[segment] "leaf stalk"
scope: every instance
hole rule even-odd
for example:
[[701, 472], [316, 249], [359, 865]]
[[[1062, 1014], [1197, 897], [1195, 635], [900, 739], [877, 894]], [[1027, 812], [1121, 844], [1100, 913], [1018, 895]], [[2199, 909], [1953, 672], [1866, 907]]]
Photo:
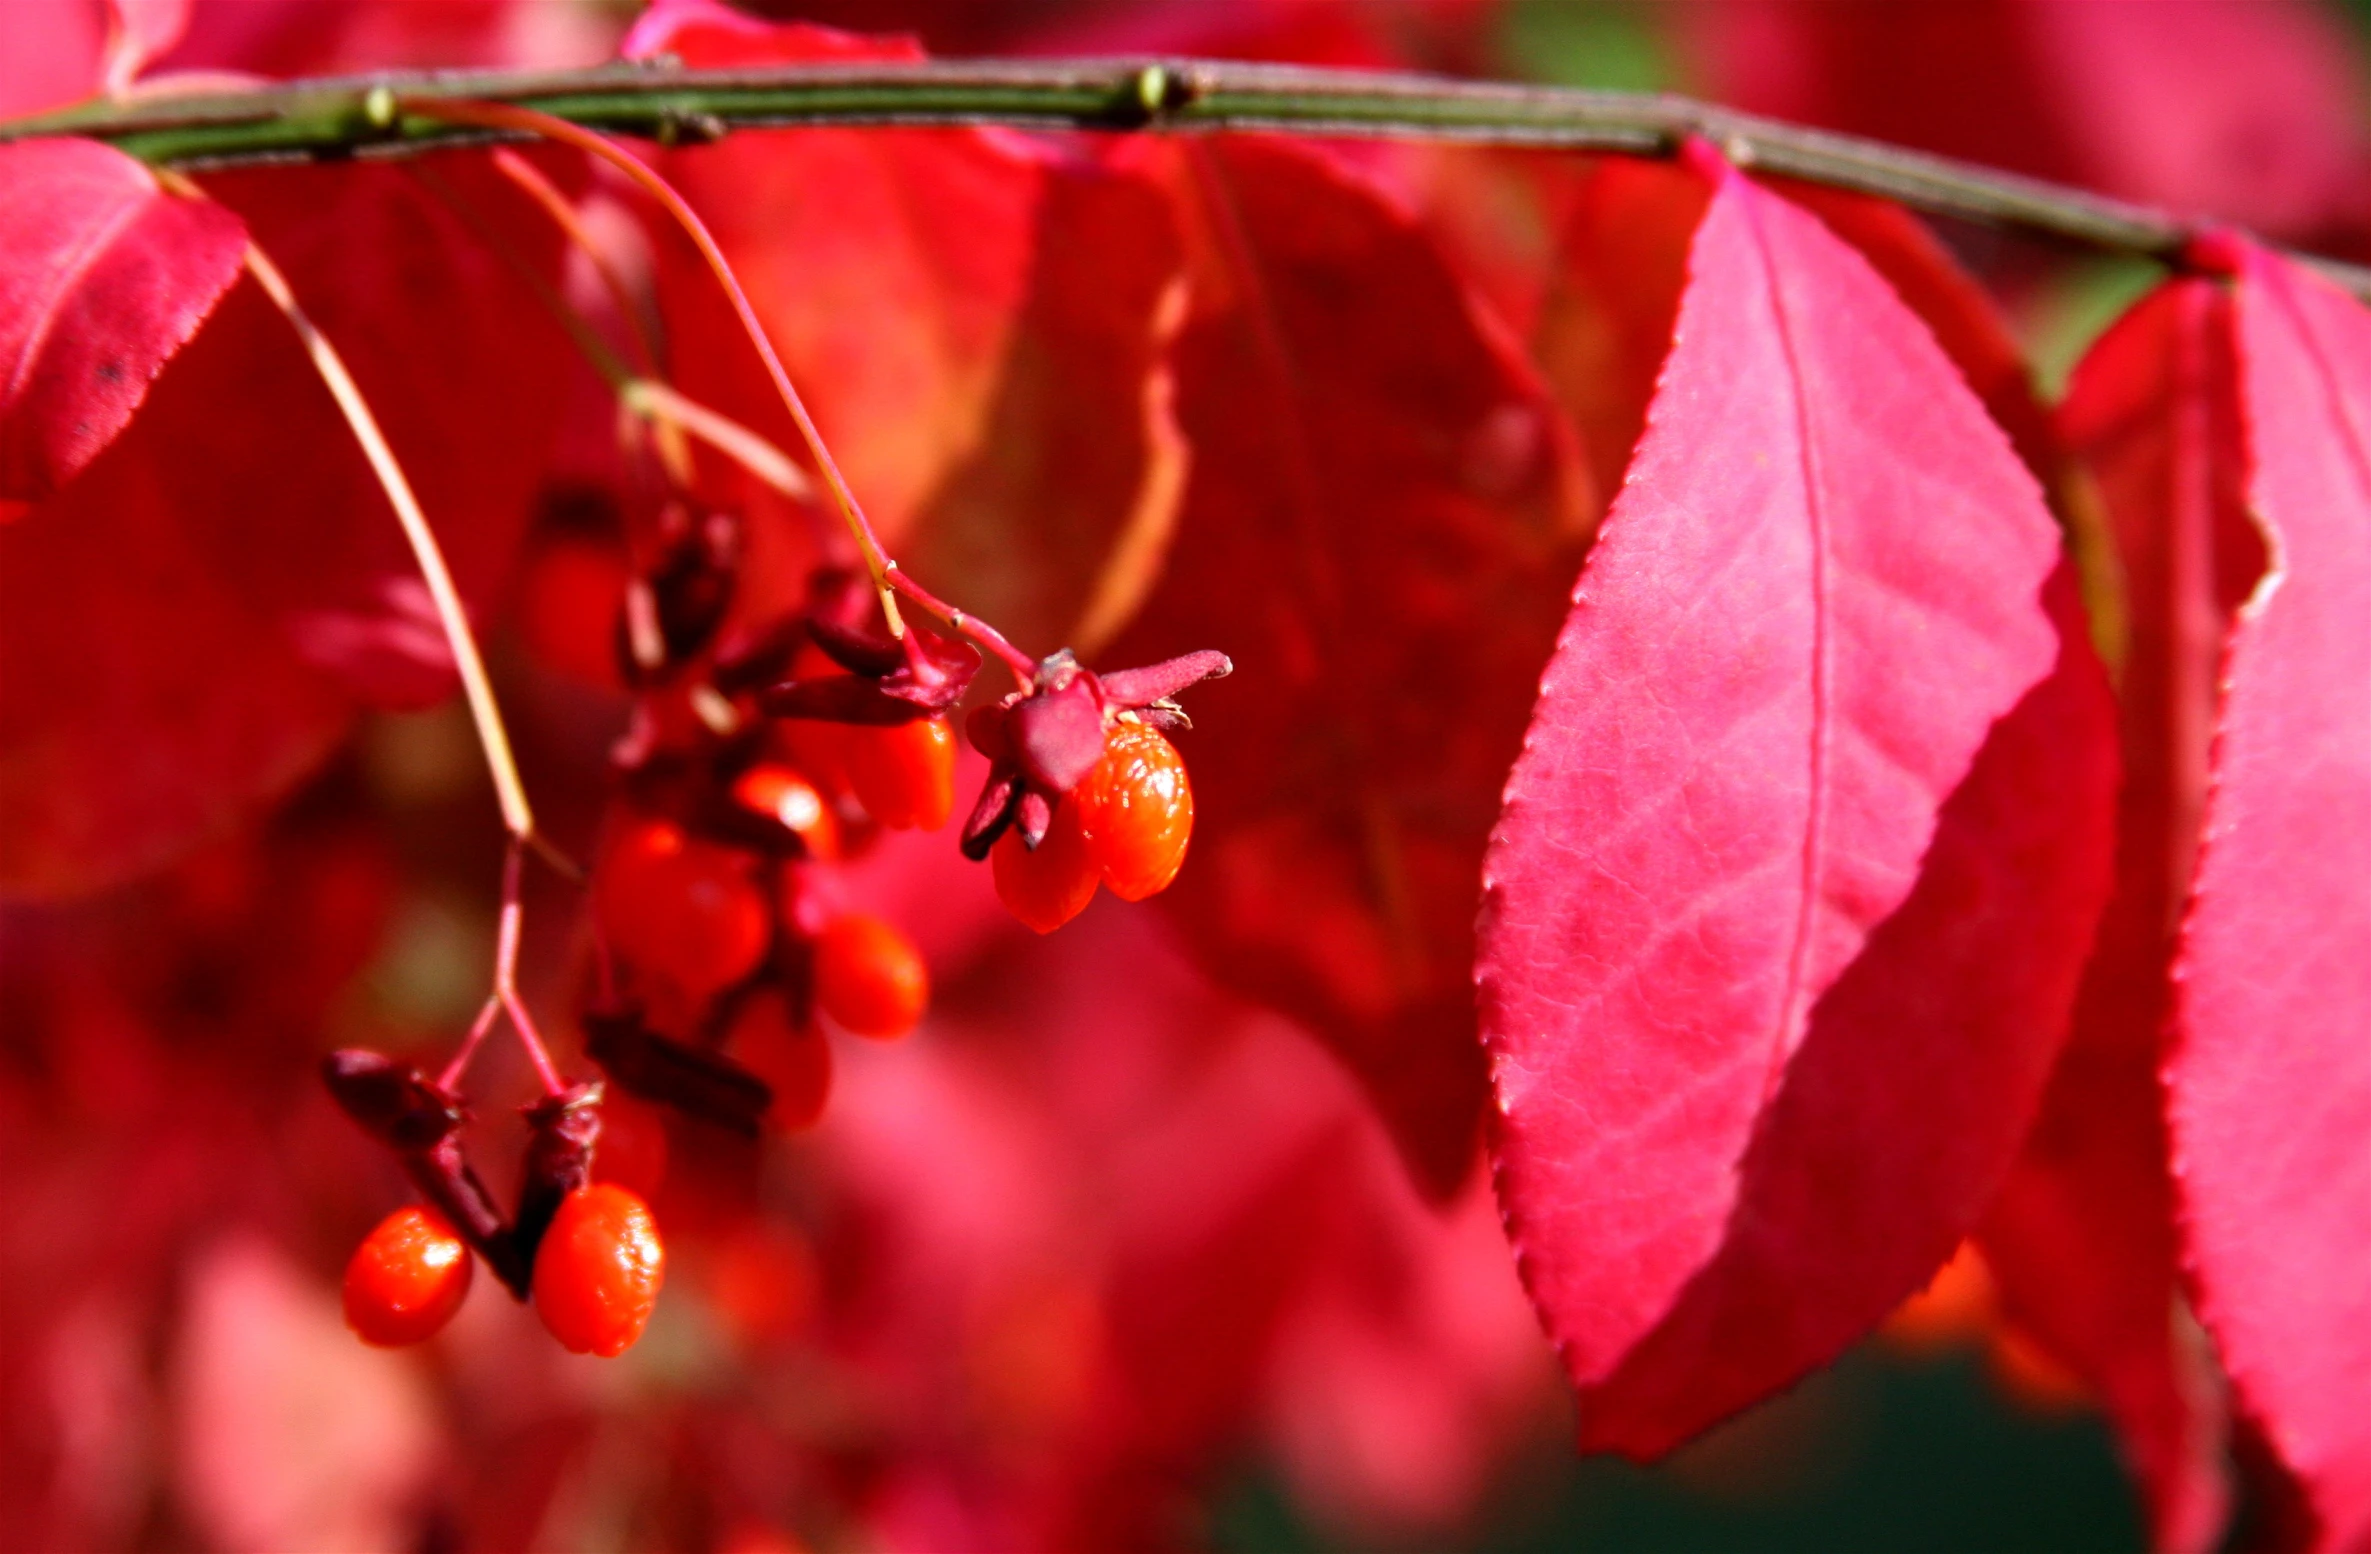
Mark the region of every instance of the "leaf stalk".
[[396, 514], [427, 587], [455, 665], [492, 778], [506, 831], [517, 844], [528, 845], [535, 836], [533, 817], [483, 661], [446, 561], [408, 480], [340, 355], [299, 305], [282, 271], [259, 247], [250, 242], [244, 260], [247, 271], [286, 318], [353, 433]]
[[[574, 866], [540, 839], [479, 649], [440, 547], [410, 485], [343, 359], [298, 303], [283, 272], [257, 244], [248, 243], [243, 266], [287, 320], [344, 417], [396, 513], [425, 580], [456, 667], [497, 794], [507, 836], [493, 990], [444, 1077], [447, 1089], [456, 1084], [499, 1015], [507, 1015], [547, 1094], [558, 1094], [564, 1087], [515, 981], [522, 925], [522, 861], [530, 847], [574, 877]], [[186, 196], [204, 198], [203, 192], [169, 172], [165, 179]]]
[[[445, 98], [414, 102], [387, 98], [383, 86], [371, 92], [367, 110], [374, 119], [392, 123], [407, 113], [477, 127], [536, 136], [581, 150], [620, 172], [658, 203], [695, 247], [727, 299], [834, 502], [868, 572], [892, 635], [906, 637], [897, 601], [900, 595], [945, 618], [954, 628], [1000, 658], [1025, 690], [1033, 684], [1036, 664], [986, 622], [942, 602], [904, 574], [882, 544], [817, 428], [725, 254], [699, 215], [664, 176], [607, 136], [567, 120], [513, 104]], [[730, 438], [709, 437], [717, 446], [737, 457], [748, 450]], [[730, 427], [718, 416], [698, 430], [712, 434]], [[645, 393], [645, 404], [664, 403]], [[766, 470], [750, 465], [764, 479]]]

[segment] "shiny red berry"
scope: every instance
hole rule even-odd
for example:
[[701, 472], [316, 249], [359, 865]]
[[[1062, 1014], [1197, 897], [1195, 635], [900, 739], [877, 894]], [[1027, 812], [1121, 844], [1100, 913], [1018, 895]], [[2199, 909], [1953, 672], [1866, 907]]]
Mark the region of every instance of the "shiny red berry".
[[908, 1033], [920, 1020], [928, 1008], [930, 987], [927, 967], [913, 943], [893, 925], [867, 914], [853, 914], [834, 920], [815, 943], [815, 994], [822, 1011], [840, 1026], [858, 1035], [888, 1040]]
[[634, 967], [661, 976], [697, 996], [735, 983], [755, 969], [768, 947], [772, 929], [766, 900], [739, 854], [689, 837], [671, 822], [652, 820], [629, 826], [604, 854], [596, 887], [596, 910], [610, 947]]
[[[810, 778], [826, 797], [835, 800], [849, 792], [848, 758], [850, 726], [818, 719], [784, 718], [769, 724], [769, 744], [773, 751]], [[793, 658], [790, 673], [794, 679], [834, 678], [846, 673], [810, 643], [801, 646]]]
[[956, 745], [954, 730], [944, 717], [931, 717], [888, 726], [852, 725], [845, 729], [847, 773], [852, 793], [877, 822], [891, 829], [937, 830], [945, 825], [953, 812]]
[[1017, 830], [1006, 832], [991, 852], [992, 873], [998, 897], [1015, 918], [1041, 934], [1050, 933], [1085, 910], [1098, 887], [1098, 873], [1080, 826], [1076, 799], [1067, 797], [1056, 805], [1048, 831], [1035, 851], [1026, 848]]
[[1160, 731], [1142, 722], [1122, 721], [1111, 727], [1102, 758], [1074, 795], [1088, 850], [1104, 883], [1123, 900], [1139, 901], [1167, 887], [1184, 862], [1194, 818], [1194, 798], [1181, 756]]
[[614, 1357], [638, 1341], [656, 1304], [664, 1273], [664, 1251], [656, 1224], [642, 1198], [612, 1183], [595, 1183], [567, 1195], [545, 1234], [536, 1258], [532, 1290], [534, 1308], [547, 1329], [569, 1351]]
[[443, 1328], [461, 1306], [472, 1282], [474, 1263], [468, 1248], [443, 1218], [430, 1209], [414, 1206], [401, 1209], [384, 1219], [356, 1249], [345, 1272], [342, 1294], [346, 1324], [366, 1343], [381, 1347], [400, 1347], [422, 1342]]
[[733, 799], [744, 808], [770, 818], [800, 839], [810, 859], [829, 860], [839, 855], [838, 823], [830, 804], [818, 785], [794, 767], [765, 761], [746, 770], [732, 784]]
[[773, 1098], [764, 1118], [768, 1127], [779, 1132], [799, 1132], [814, 1125], [824, 1111], [832, 1081], [831, 1050], [825, 1035], [811, 1024], [801, 1025], [792, 1019], [787, 999], [778, 989], [759, 988], [744, 999], [733, 1016], [726, 1042], [728, 1054], [769, 1086]]

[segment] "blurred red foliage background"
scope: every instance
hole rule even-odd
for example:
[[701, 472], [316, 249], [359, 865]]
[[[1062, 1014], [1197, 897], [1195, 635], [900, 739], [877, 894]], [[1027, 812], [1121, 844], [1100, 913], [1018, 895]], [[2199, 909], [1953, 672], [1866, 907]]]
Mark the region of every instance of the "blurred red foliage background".
[[[1513, 1268], [1475, 1143], [1482, 1060], [1431, 1061], [1434, 1032], [1468, 1028], [1469, 877], [1590, 526], [1621, 472], [1663, 344], [1618, 333], [1673, 300], [1578, 296], [1547, 257], [1613, 191], [1571, 159], [1375, 145], [1310, 152], [1231, 148], [1250, 238], [1320, 267], [1332, 242], [1390, 270], [1321, 391], [1345, 407], [1320, 473], [1373, 541], [1355, 590], [1399, 613], [1334, 621], [1366, 678], [1209, 695], [1209, 721], [1291, 726], [1293, 765], [1198, 764], [1205, 828], [1171, 916], [1106, 900], [1045, 941], [1017, 928], [945, 837], [885, 837], [843, 888], [916, 936], [937, 984], [929, 1020], [902, 1046], [841, 1043], [831, 1107], [811, 1134], [754, 1146], [652, 1111], [604, 1169], [653, 1189], [675, 1261], [650, 1337], [614, 1364], [563, 1356], [487, 1280], [432, 1347], [367, 1351], [339, 1323], [335, 1279], [352, 1244], [405, 1194], [399, 1173], [329, 1104], [316, 1065], [333, 1046], [444, 1053], [482, 994], [501, 838], [447, 673], [407, 645], [397, 536], [318, 515], [379, 510], [337, 424], [261, 304], [239, 292], [157, 386], [132, 448], [65, 491], [84, 523], [0, 530], [0, 856], [28, 896], [0, 914], [0, 1541], [12, 1547], [914, 1549], [1039, 1547], [2137, 1547], [2140, 1526], [2087, 1400], [2002, 1319], [1966, 1257], [1870, 1351], [1650, 1471], [1571, 1461], [1569, 1403]], [[1296, 631], [1214, 603], [1243, 565], [1196, 515], [1274, 498], [1237, 395], [1267, 391], [1222, 286], [1181, 303], [1170, 280], [1205, 235], [1170, 229], [1163, 148], [1092, 165], [1023, 137], [967, 131], [742, 134], [667, 163], [728, 245], [844, 462], [916, 574], [1037, 641], [1100, 637], [1122, 663], [1212, 642], [1246, 662], [1290, 662]], [[1668, 88], [2238, 222], [2335, 253], [2371, 244], [2358, 39], [2349, 15], [2299, 0], [1717, 0], [1663, 7], [1604, 0], [820, 0], [777, 17], [914, 37], [933, 54], [1169, 52]], [[600, 504], [620, 481], [602, 388], [443, 211], [386, 169], [331, 168], [215, 179], [377, 389], [486, 631], [527, 779], [555, 836], [592, 837], [626, 700], [609, 676]], [[571, 65], [609, 58], [635, 19], [619, 7], [545, 0], [194, 0], [186, 34], [152, 69], [288, 76], [416, 65]], [[1953, 228], [1955, 250], [2003, 295], [2045, 378], [2062, 370], [2146, 271]], [[109, 15], [96, 0], [18, 0], [0, 18], [0, 116], [58, 107], [98, 87]], [[638, 256], [666, 306], [677, 380], [754, 423], [762, 391], [664, 238]], [[1408, 822], [1414, 950], [1335, 897], [1370, 789]], [[1402, 429], [1361, 386], [1398, 371], [1517, 413], [1500, 442], [1401, 457]], [[1396, 504], [1460, 499], [1460, 482], [1534, 525], [1534, 547], [1437, 560], [1392, 550]], [[545, 879], [528, 897], [527, 992], [568, 1046], [584, 944], [572, 889]], [[1170, 572], [1107, 599], [1116, 514], [1162, 481], [1185, 482]], [[745, 612], [793, 601], [811, 553], [775, 497], [734, 487], [753, 517]], [[1340, 920], [1326, 959], [1275, 952], [1276, 923]], [[1658, 224], [1621, 219], [1645, 283]], [[546, 232], [518, 243], [585, 295]], [[507, 1051], [479, 1086], [526, 1098]], [[485, 1104], [481, 1147], [500, 1162], [502, 1105]], [[159, 481], [195, 522], [153, 520]], [[1069, 256], [1041, 233], [1102, 233]], [[1384, 218], [1336, 188], [1383, 189]], [[373, 317], [398, 292], [421, 317]]]

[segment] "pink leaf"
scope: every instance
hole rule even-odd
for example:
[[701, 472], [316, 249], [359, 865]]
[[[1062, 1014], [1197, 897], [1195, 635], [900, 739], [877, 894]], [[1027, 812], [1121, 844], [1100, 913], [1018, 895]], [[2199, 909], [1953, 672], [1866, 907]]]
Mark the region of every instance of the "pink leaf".
[[1974, 1221], [2016, 1147], [2049, 1068], [2103, 893], [2114, 765], [2104, 684], [2079, 627], [2055, 529], [2031, 480], [1933, 341], [1860, 258], [1803, 212], [1727, 172], [1696, 239], [1677, 337], [1638, 454], [1581, 582], [1487, 858], [1478, 976], [1498, 1106], [1500, 1190], [1530, 1289], [1580, 1391], [1583, 1445], [1654, 1455], [1832, 1357], [1931, 1274]]
[[2326, 284], [2266, 254], [2244, 258], [2235, 295], [2241, 401], [2250, 442], [2249, 503], [2269, 542], [2273, 565], [2240, 612], [2226, 663], [2200, 864], [2179, 955], [2176, 1046], [2168, 1068], [2175, 1171], [2200, 1310], [2247, 1407], [2312, 1496], [2327, 1548], [2360, 1548], [2371, 1539], [2371, 1414], [2363, 1406], [2364, 1377], [2371, 1376], [2371, 1270], [2363, 1228], [2371, 1222], [2371, 700], [2371, 317]]
[[499, 67], [537, 69], [590, 65], [606, 57], [625, 16], [607, 10], [506, 0], [344, 0], [334, 5], [312, 0], [195, 0], [185, 36], [160, 62], [173, 71], [235, 71], [275, 77], [330, 76], [409, 68]]
[[2060, 423], [2104, 496], [2124, 574], [2130, 641], [2119, 686], [2126, 775], [2119, 806], [2117, 883], [2078, 996], [2072, 1034], [2033, 1134], [1983, 1229], [1983, 1247], [2017, 1323], [2095, 1386], [2119, 1430], [2151, 1508], [2157, 1548], [2196, 1551], [2216, 1547], [2230, 1508], [2224, 1413], [2211, 1359], [2176, 1309], [2176, 1250], [2158, 1067], [2170, 1004], [2173, 936], [2191, 874], [2213, 709], [2213, 671], [2231, 606], [2262, 565], [2240, 492], [2242, 450], [2226, 303], [2214, 283], [2192, 279], [2171, 284], [2134, 310], [2093, 348], [2074, 377]]
[[98, 88], [110, 27], [107, 8], [97, 0], [12, 0], [7, 11], [8, 48], [0, 51], [0, 116], [13, 117], [59, 108], [92, 94]]
[[2035, 393], [2030, 365], [1995, 303], [1979, 283], [1962, 269], [1920, 217], [1892, 202], [1813, 184], [1789, 181], [1779, 186], [1787, 198], [1807, 209], [1863, 256], [1928, 329], [2049, 495], [2058, 495], [2065, 454]]
[[0, 519], [46, 495], [82, 469], [127, 423], [162, 367], [199, 327], [239, 270], [246, 235], [238, 217], [217, 205], [167, 196], [147, 169], [123, 153], [94, 142], [56, 138], [0, 145]]

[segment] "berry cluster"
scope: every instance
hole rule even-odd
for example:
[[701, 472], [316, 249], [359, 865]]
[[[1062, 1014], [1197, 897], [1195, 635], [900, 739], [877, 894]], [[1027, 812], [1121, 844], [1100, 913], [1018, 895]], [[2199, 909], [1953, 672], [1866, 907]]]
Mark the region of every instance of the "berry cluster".
[[[618, 788], [590, 884], [594, 940], [584, 1046], [606, 1081], [568, 1089], [546, 1063], [547, 1096], [523, 1111], [531, 1134], [514, 1213], [506, 1219], [460, 1151], [458, 1075], [486, 1022], [441, 1082], [365, 1051], [334, 1055], [328, 1082], [347, 1112], [397, 1155], [428, 1204], [395, 1213], [357, 1249], [345, 1283], [348, 1322], [369, 1343], [414, 1343], [439, 1330], [466, 1296], [476, 1255], [571, 1350], [614, 1356], [637, 1339], [656, 1298], [665, 1258], [652, 1213], [628, 1182], [653, 1192], [664, 1169], [664, 1106], [747, 1137], [808, 1128], [824, 1111], [833, 1072], [826, 1025], [860, 1037], [895, 1039], [916, 1027], [930, 1003], [928, 968], [898, 927], [849, 905], [838, 869], [885, 830], [942, 828], [952, 818], [957, 747], [952, 718], [983, 662], [972, 644], [899, 618], [883, 587], [835, 568], [812, 574], [802, 609], [731, 627], [743, 547], [739, 519], [677, 502], [660, 513], [639, 564], [626, 572], [611, 641], [618, 680], [634, 694], [631, 724], [613, 752]], [[1183, 863], [1194, 815], [1191, 786], [1168, 733], [1188, 726], [1176, 693], [1232, 667], [1216, 652], [1098, 676], [1062, 652], [1033, 665], [989, 633], [1023, 686], [970, 714], [965, 730], [991, 771], [961, 838], [968, 857], [991, 858], [998, 895], [1020, 921], [1046, 933], [1082, 911], [1102, 885], [1133, 902], [1167, 887]], [[531, 1038], [524, 1012], [506, 992], [502, 1006]], [[607, 1139], [600, 1182], [593, 1179], [595, 1146]]]
[[638, 689], [632, 728], [614, 753], [621, 787], [592, 886], [598, 985], [585, 1018], [589, 1053], [617, 1086], [743, 1133], [801, 1130], [821, 1115], [831, 1084], [831, 1054], [821, 1020], [863, 1038], [894, 1039], [915, 1028], [928, 1008], [930, 979], [918, 950], [894, 924], [847, 906], [834, 867], [864, 850], [881, 830], [939, 829], [952, 815], [956, 737], [946, 714], [980, 665], [976, 651], [911, 627], [901, 642], [882, 629], [873, 590], [845, 572], [817, 572], [804, 609], [728, 635], [721, 627], [735, 590], [736, 525], [725, 515], [677, 524], [657, 563], [628, 584], [616, 638], [627, 681]]
[[473, 1280], [473, 1250], [517, 1298], [530, 1299], [548, 1330], [572, 1352], [615, 1356], [638, 1340], [655, 1306], [664, 1271], [664, 1251], [652, 1214], [639, 1195], [612, 1183], [592, 1181], [592, 1159], [602, 1128], [601, 1085], [565, 1090], [523, 1109], [530, 1133], [515, 1210], [505, 1218], [461, 1149], [462, 1104], [444, 1085], [376, 1053], [345, 1049], [324, 1064], [328, 1087], [346, 1113], [395, 1154], [429, 1205], [401, 1208], [377, 1226], [352, 1255], [342, 1287], [346, 1321], [364, 1341], [385, 1347], [419, 1343], [439, 1331], [459, 1309]]
[[1051, 932], [1085, 909], [1101, 884], [1132, 903], [1165, 889], [1182, 866], [1194, 817], [1193, 795], [1182, 759], [1163, 731], [1191, 727], [1174, 696], [1193, 684], [1232, 671], [1225, 655], [1208, 651], [1098, 677], [1061, 652], [1040, 666], [1035, 686], [971, 713], [966, 734], [992, 764], [990, 776], [962, 838], [966, 855], [991, 857], [998, 896], [1017, 919], [1041, 933]]

